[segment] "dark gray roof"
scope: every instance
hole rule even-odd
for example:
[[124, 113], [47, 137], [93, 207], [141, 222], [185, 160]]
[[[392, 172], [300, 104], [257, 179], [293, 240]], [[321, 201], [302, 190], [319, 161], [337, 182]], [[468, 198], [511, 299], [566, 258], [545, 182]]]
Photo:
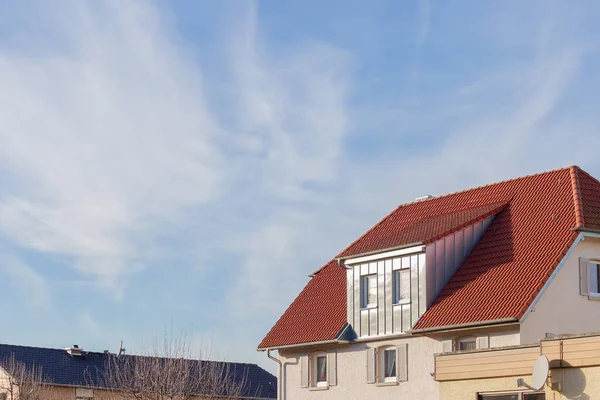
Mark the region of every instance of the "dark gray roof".
[[[103, 379], [105, 368], [108, 364], [109, 357], [116, 357], [112, 354], [95, 352], [86, 352], [81, 356], [71, 356], [63, 349], [56, 349], [0, 344], [0, 365], [6, 368], [12, 356], [15, 361], [23, 363], [27, 368], [41, 368], [44, 380], [50, 384], [65, 386], [80, 386], [105, 387]], [[239, 363], [224, 363], [227, 368], [229, 377], [237, 382], [244, 380], [243, 398], [276, 399], [277, 383], [277, 378], [273, 375], [255, 364]], [[136, 356], [126, 355], [121, 357], [135, 358]], [[216, 362], [206, 361], [212, 363]]]

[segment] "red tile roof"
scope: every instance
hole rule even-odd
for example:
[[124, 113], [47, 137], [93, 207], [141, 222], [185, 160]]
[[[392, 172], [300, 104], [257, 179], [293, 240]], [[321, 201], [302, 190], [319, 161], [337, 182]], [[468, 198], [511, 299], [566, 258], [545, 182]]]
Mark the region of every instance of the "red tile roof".
[[321, 269], [310, 281], [259, 345], [259, 348], [277, 347], [283, 345], [314, 342], [333, 339], [339, 334], [346, 322], [346, 272], [344, 268], [339, 266], [336, 260], [332, 260]]
[[[416, 243], [428, 243], [490, 215], [498, 214], [476, 246], [413, 329], [423, 329], [461, 324], [521, 317], [525, 312], [565, 254], [577, 235], [573, 228], [600, 229], [600, 183], [577, 166], [505, 181], [400, 206], [338, 255], [342, 258], [381, 251]], [[274, 347], [334, 339], [346, 323], [346, 289], [345, 270], [332, 261], [319, 270], [261, 343], [258, 348]]]

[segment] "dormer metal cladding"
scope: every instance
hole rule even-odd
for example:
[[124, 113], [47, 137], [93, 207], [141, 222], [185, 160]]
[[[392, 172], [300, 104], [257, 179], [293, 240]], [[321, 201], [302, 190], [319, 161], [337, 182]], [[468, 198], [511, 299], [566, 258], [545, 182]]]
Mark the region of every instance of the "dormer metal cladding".
[[[344, 265], [347, 269], [347, 320], [359, 337], [388, 335], [403, 333], [409, 331], [430, 306], [454, 273], [464, 261], [495, 217], [491, 216], [427, 245], [413, 246], [344, 260]], [[410, 293], [409, 299], [393, 299], [395, 280], [403, 276], [409, 275]], [[371, 285], [372, 290], [376, 287], [376, 301], [362, 301], [369, 292], [365, 285], [372, 283], [376, 278], [376, 285]]]

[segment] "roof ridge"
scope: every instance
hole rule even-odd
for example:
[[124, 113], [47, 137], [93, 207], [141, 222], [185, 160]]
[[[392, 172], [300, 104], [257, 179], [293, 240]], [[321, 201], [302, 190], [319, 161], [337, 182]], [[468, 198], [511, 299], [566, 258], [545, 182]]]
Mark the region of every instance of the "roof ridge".
[[[427, 202], [463, 193], [473, 190], [489, 187], [494, 185], [506, 183], [541, 175], [553, 173], [565, 170], [571, 167], [563, 167], [555, 169], [517, 177], [499, 181], [462, 190], [444, 194], [430, 198], [421, 200], [416, 200], [398, 205], [397, 207], [382, 218], [379, 222], [369, 229], [362, 235], [347, 246], [334, 257], [334, 259], [338, 259], [344, 252], [364, 238], [368, 234], [379, 226], [393, 214], [401, 208], [413, 204]], [[314, 275], [326, 267], [330, 262], [320, 268], [311, 275]]]
[[575, 212], [576, 224], [576, 228], [582, 227], [584, 226], [584, 222], [582, 210], [580, 189], [578, 172], [580, 168], [576, 166], [570, 166], [569, 170], [571, 181], [573, 200]]
[[[25, 348], [43, 350], [66, 351], [64, 350], [66, 349], [48, 347], [44, 347], [27, 345], [21, 345], [4, 343], [0, 343], [0, 347], [5, 346], [10, 347], [21, 348]], [[91, 353], [87, 351], [86, 351], [86, 353]]]
[[[256, 366], [262, 369], [258, 364], [249, 362], [244, 362], [221, 360], [200, 359], [188, 358], [182, 358], [186, 361], [205, 362], [241, 365]], [[12, 344], [4, 343], [0, 343], [0, 347], [4, 347], [19, 348], [27, 349], [46, 350], [60, 352], [65, 352], [65, 349], [60, 348], [44, 347], [24, 345]], [[151, 355], [126, 354], [127, 357], [140, 357], [164, 359], [170, 358], [165, 356]], [[83, 350], [87, 354], [92, 354], [103, 355], [107, 353], [95, 351], [89, 351]], [[110, 354], [114, 355], [113, 353]]]
[[595, 182], [599, 184], [600, 184], [600, 180], [599, 180], [580, 167], [576, 165], [571, 166], [575, 168], [576, 168], [578, 172], [582, 173]]
[[563, 167], [550, 170], [544, 171], [526, 175], [521, 176], [498, 181], [457, 191], [444, 194], [430, 198], [421, 200], [417, 200], [402, 204], [397, 208], [407, 205], [429, 201], [464, 193], [472, 190], [484, 188], [496, 185], [501, 184], [517, 181], [523, 179], [534, 177], [566, 170], [572, 167]]

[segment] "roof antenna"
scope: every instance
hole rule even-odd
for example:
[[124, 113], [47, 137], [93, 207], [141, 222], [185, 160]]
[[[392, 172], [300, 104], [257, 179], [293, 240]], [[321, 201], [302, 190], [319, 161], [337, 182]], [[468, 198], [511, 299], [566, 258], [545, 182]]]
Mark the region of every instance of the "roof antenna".
[[123, 341], [121, 340], [119, 345], [117, 353], [117, 357], [122, 356], [120, 355], [125, 354], [126, 349], [123, 346]]

